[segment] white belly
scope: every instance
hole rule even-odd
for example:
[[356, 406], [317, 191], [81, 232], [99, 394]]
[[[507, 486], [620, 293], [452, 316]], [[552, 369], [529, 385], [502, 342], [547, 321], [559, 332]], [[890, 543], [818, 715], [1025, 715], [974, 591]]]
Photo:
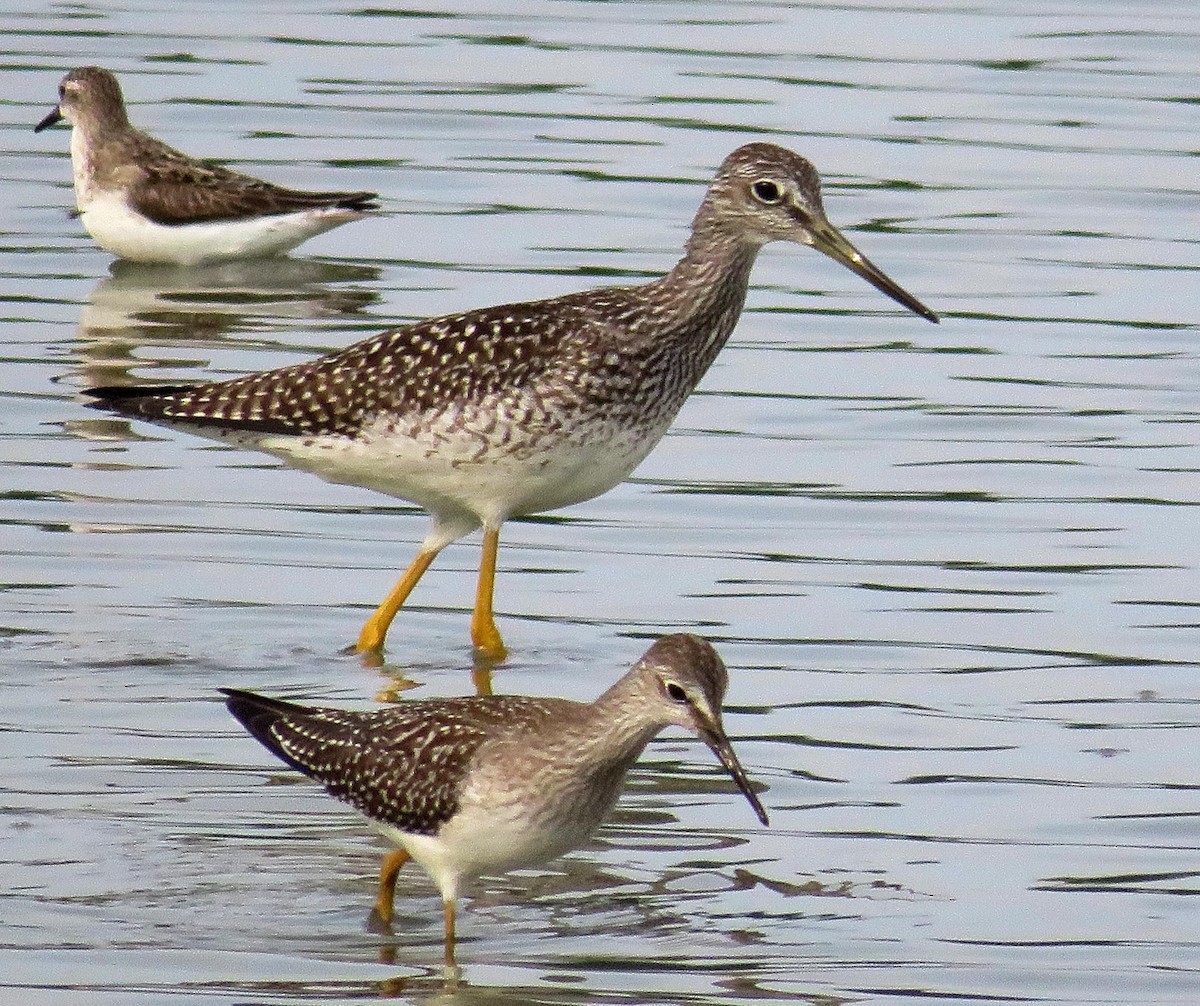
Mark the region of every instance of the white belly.
[[437, 836], [413, 835], [376, 821], [370, 821], [373, 827], [396, 845], [405, 849], [433, 879], [446, 900], [457, 898], [463, 883], [484, 875], [498, 875], [511, 870], [540, 865], [586, 843], [599, 822], [587, 820], [556, 821], [552, 828], [530, 820], [519, 807], [507, 808], [488, 807], [486, 817], [467, 820], [458, 817], [444, 827]]
[[[497, 526], [509, 517], [545, 512], [588, 500], [613, 488], [632, 472], [662, 435], [660, 431], [590, 428], [585, 435], [556, 436], [525, 442], [512, 451], [458, 428], [453, 433], [426, 427], [419, 438], [386, 430], [381, 427], [354, 439], [343, 437], [256, 436], [247, 444], [333, 482], [356, 485], [410, 501], [445, 520], [464, 525], [464, 533], [482, 525]], [[242, 435], [234, 434], [228, 439], [245, 442]]]
[[310, 237], [360, 217], [360, 212], [342, 209], [316, 209], [290, 214], [231, 221], [208, 222], [167, 226], [153, 222], [132, 211], [120, 193], [98, 193], [79, 201], [80, 217], [87, 231], [100, 246], [118, 257], [140, 262], [185, 265], [277, 255], [292, 249]]

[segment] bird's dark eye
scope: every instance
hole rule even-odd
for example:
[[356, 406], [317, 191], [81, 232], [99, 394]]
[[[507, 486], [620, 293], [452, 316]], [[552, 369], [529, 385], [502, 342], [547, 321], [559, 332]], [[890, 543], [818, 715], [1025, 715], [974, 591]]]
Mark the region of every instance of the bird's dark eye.
[[60, 99], [65, 97], [66, 90], [65, 85], [60, 85], [58, 91]]
[[752, 185], [752, 191], [754, 196], [761, 202], [768, 205], [774, 205], [779, 203], [782, 198], [782, 193], [778, 184], [769, 180], [759, 180]]
[[665, 688], [667, 694], [674, 702], [687, 703], [687, 696], [685, 691], [681, 686], [674, 682], [666, 682]]

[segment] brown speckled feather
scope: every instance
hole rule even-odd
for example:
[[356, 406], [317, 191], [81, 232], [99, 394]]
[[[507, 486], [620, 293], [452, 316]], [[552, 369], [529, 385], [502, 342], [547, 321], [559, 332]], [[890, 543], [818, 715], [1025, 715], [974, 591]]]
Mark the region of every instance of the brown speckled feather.
[[[741, 307], [744, 290], [734, 287], [712, 309], [720, 318], [710, 326], [710, 315], [688, 317], [686, 325], [652, 327], [653, 293], [645, 286], [573, 294], [551, 300], [496, 306], [395, 328], [323, 358], [230, 380], [186, 387], [84, 389], [98, 407], [150, 420], [198, 423], [207, 427], [292, 435], [329, 434], [351, 436], [380, 416], [404, 421], [407, 416], [490, 403], [493, 409], [525, 410], [534, 424], [547, 411], [561, 417], [600, 411], [611, 418], [629, 410], [631, 420], [647, 422], [658, 412], [671, 416], [708, 365]], [[679, 342], [690, 338], [696, 326], [714, 330], [713, 348], [689, 357], [679, 352]]]
[[433, 834], [458, 811], [462, 782], [479, 747], [501, 727], [526, 725], [551, 715], [550, 705], [543, 700], [513, 696], [457, 698], [405, 702], [383, 709], [363, 712], [308, 707], [233, 689], [223, 689], [230, 712], [270, 751], [291, 766], [324, 785], [328, 792], [371, 818], [412, 833]]

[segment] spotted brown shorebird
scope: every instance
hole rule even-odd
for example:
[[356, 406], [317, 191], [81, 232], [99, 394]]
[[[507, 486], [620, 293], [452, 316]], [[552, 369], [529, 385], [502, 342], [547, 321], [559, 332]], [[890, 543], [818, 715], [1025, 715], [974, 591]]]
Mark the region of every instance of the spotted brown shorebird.
[[399, 870], [411, 857], [431, 876], [443, 897], [446, 967], [455, 968], [455, 905], [464, 885], [478, 877], [541, 864], [587, 842], [615, 804], [627, 773], [652, 738], [669, 725], [691, 730], [714, 752], [765, 826], [769, 819], [732, 748], [722, 723], [721, 707], [727, 684], [727, 669], [711, 645], [696, 636], [680, 634], [660, 638], [625, 676], [592, 703], [509, 695], [413, 700], [366, 712], [304, 706], [226, 688], [228, 709], [269, 751], [360, 811], [397, 849], [384, 858], [373, 915], [375, 922], [390, 925]]
[[740, 147], [726, 158], [702, 201], [682, 258], [666, 276], [643, 285], [603, 288], [545, 300], [490, 307], [404, 325], [312, 361], [214, 383], [161, 387], [110, 387], [86, 389], [97, 407], [265, 452], [331, 481], [361, 486], [417, 503], [433, 517], [431, 527], [411, 565], [361, 629], [355, 649], [367, 655], [380, 655], [390, 623], [428, 567], [446, 545], [482, 527], [483, 548], [471, 626], [472, 643], [485, 662], [501, 661], [507, 653], [492, 612], [499, 531], [508, 518], [553, 510], [596, 497], [625, 479], [659, 441], [730, 335], [743, 307], [752, 265], [762, 245], [782, 239], [810, 246], [831, 257], [910, 310], [935, 323], [938, 316], [875, 267], [825, 218], [817, 172], [807, 160], [779, 146], [759, 142]]
[[34, 127], [36, 133], [64, 119], [72, 126], [71, 154], [78, 215], [88, 232], [101, 247], [120, 258], [147, 263], [186, 265], [272, 256], [291, 250], [311, 237], [363, 217], [379, 207], [374, 192], [309, 192], [289, 189], [193, 159], [130, 125], [118, 79], [106, 69], [90, 66], [71, 70], [60, 83], [58, 105]]

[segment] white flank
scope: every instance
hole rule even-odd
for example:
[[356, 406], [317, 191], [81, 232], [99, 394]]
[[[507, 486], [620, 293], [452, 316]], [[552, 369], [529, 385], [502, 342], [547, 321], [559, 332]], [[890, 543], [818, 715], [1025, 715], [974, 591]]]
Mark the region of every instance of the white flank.
[[313, 236], [363, 216], [362, 212], [338, 208], [321, 208], [283, 215], [253, 217], [235, 221], [208, 222], [165, 226], [151, 221], [132, 210], [121, 192], [90, 192], [88, 199], [79, 199], [82, 222], [89, 233], [102, 248], [121, 258], [139, 262], [184, 265], [271, 256], [286, 252]]

